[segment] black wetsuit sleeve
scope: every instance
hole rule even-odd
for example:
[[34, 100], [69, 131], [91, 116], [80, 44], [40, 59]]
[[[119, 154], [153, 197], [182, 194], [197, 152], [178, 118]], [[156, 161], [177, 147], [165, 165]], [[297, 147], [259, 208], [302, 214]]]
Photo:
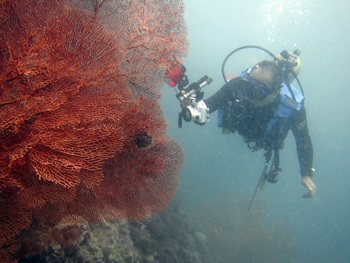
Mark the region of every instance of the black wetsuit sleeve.
[[[204, 100], [205, 103], [209, 109], [209, 113], [211, 113], [215, 111], [227, 103], [228, 100], [232, 100], [239, 89], [244, 94], [251, 92], [252, 93], [253, 91], [252, 85], [250, 84], [246, 81], [242, 80], [242, 78], [238, 77], [236, 78], [231, 80], [227, 83], [218, 91], [208, 99]], [[256, 96], [256, 94], [251, 94], [250, 96], [252, 97]]]
[[220, 107], [226, 103], [227, 99], [227, 98], [232, 97], [232, 93], [233, 87], [232, 83], [228, 82], [230, 83], [226, 83], [222, 88], [209, 98], [205, 100], [204, 101], [206, 105], [209, 109], [209, 113], [211, 113], [215, 111]]
[[295, 111], [292, 117], [291, 128], [296, 142], [296, 146], [300, 167], [300, 174], [303, 176], [313, 176], [313, 148], [311, 139], [309, 134], [306, 116], [306, 111], [304, 106], [300, 111]]

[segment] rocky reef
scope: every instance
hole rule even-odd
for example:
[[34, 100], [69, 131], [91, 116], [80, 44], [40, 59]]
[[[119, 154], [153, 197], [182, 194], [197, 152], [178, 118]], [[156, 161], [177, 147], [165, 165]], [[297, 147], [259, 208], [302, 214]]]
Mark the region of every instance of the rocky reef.
[[132, 222], [124, 220], [115, 222], [107, 222], [95, 225], [89, 224], [76, 226], [76, 229], [69, 229], [69, 231], [79, 233], [79, 235], [69, 235], [70, 240], [66, 240], [67, 247], [63, 247], [59, 245], [49, 247], [48, 251], [26, 258], [22, 258], [18, 263], [28, 263], [33, 262], [37, 263], [46, 262], [54, 263], [73, 262], [98, 263], [206, 263], [206, 259], [208, 255], [207, 241], [205, 235], [190, 227], [186, 214], [179, 207], [179, 203], [175, 200], [165, 212], [147, 218], [141, 221], [136, 222]]

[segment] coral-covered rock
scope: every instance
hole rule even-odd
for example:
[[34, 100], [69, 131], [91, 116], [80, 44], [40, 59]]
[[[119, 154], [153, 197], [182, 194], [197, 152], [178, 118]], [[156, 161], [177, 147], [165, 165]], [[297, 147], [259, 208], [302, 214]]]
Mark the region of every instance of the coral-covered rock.
[[[81, 226], [75, 230], [80, 230], [81, 236], [70, 243], [69, 247], [64, 247], [52, 244], [47, 251], [20, 260], [21, 263], [37, 262], [35, 263], [58, 262], [115, 263], [163, 263], [167, 262], [178, 263], [206, 263], [207, 254], [196, 247], [195, 236], [188, 224], [186, 215], [177, 208], [178, 204], [174, 201], [166, 211], [138, 222], [129, 222], [124, 220], [116, 222], [108, 222], [94, 225], [90, 224], [88, 228]], [[173, 228], [182, 228], [181, 234], [177, 235], [170, 234], [168, 230]], [[201, 249], [207, 251], [205, 243], [203, 243]], [[168, 218], [177, 218], [173, 221], [169, 221]], [[154, 227], [159, 224], [163, 226], [160, 228]], [[69, 223], [62, 227], [69, 227]]]

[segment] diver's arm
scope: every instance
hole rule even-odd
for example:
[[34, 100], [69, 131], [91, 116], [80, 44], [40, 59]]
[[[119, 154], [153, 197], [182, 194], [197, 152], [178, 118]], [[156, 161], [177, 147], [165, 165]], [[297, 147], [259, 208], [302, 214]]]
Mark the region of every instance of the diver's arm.
[[236, 78], [231, 80], [223, 86], [222, 87], [222, 88], [209, 98], [205, 100], [204, 101], [207, 106], [209, 109], [209, 113], [211, 113], [215, 111], [226, 103], [227, 103], [228, 99], [232, 99], [236, 93], [237, 90], [243, 88], [248, 88], [250, 87], [248, 83], [239, 77]]
[[228, 83], [226, 83], [222, 88], [213, 95], [207, 99], [204, 100], [204, 102], [207, 106], [209, 109], [209, 113], [211, 113], [215, 111], [225, 103], [228, 97], [231, 93], [230, 88], [230, 84]]
[[293, 134], [295, 138], [297, 151], [300, 167], [300, 172], [301, 176], [313, 176], [313, 148], [311, 140], [308, 129], [306, 117], [306, 111], [304, 107], [300, 111], [296, 111], [292, 117], [292, 121], [291, 126]]
[[302, 111], [297, 111], [292, 117], [292, 125], [291, 127], [296, 141], [297, 151], [300, 167], [300, 171], [302, 178], [302, 185], [309, 191], [302, 196], [305, 198], [311, 198], [315, 196], [316, 191], [317, 187], [313, 182], [311, 178], [312, 178], [314, 173], [313, 170], [313, 148], [310, 136], [308, 130], [306, 116], [306, 111], [304, 107], [300, 110]]

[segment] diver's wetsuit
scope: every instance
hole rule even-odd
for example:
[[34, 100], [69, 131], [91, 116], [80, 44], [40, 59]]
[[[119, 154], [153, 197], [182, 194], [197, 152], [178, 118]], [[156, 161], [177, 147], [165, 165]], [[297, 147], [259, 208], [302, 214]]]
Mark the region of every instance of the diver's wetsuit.
[[[292, 114], [286, 122], [287, 130], [291, 129], [295, 138], [300, 168], [300, 174], [303, 176], [312, 176], [313, 158], [313, 148], [310, 136], [308, 130], [305, 107], [303, 106], [300, 111], [294, 110]], [[239, 92], [241, 97], [257, 101], [262, 99], [264, 95], [260, 90], [255, 88], [252, 84], [239, 77], [228, 82], [217, 92], [212, 96], [204, 101], [209, 109], [209, 114], [221, 108], [228, 108], [228, 102], [233, 100], [238, 96], [234, 96]], [[280, 103], [280, 96], [277, 96], [275, 100], [266, 106], [260, 107], [255, 107], [250, 103], [244, 99], [240, 99], [241, 101], [245, 101], [244, 107], [247, 111], [246, 115], [249, 116], [249, 122], [245, 127], [237, 130], [245, 139], [259, 140], [264, 135], [267, 125], [277, 110]], [[287, 132], [282, 139], [283, 141], [287, 135]], [[234, 107], [231, 111], [235, 111]]]

